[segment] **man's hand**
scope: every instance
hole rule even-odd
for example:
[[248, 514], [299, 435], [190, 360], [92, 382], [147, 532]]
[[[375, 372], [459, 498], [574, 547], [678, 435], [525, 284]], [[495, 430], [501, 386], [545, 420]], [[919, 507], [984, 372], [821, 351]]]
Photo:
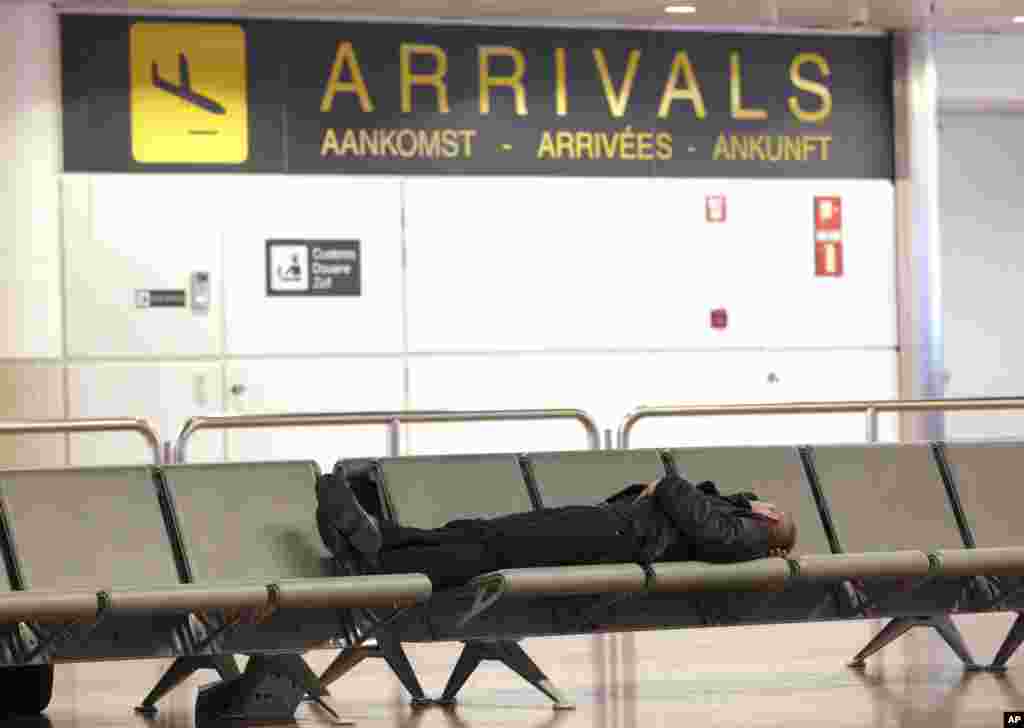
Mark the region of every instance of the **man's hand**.
[[783, 518], [781, 513], [774, 504], [760, 501], [753, 501], [751, 504], [751, 509], [753, 512], [758, 514], [773, 521], [779, 521]]
[[647, 485], [638, 497], [648, 497], [653, 495], [655, 490], [657, 486], [660, 481], [660, 479], [651, 482]]

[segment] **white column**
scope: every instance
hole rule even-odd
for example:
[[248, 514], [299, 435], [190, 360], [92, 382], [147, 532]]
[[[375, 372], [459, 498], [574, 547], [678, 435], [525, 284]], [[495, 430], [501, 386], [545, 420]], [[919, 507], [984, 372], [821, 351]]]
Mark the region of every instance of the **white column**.
[[[938, 94], [933, 33], [911, 32], [896, 35], [894, 47], [895, 112], [897, 289], [898, 296], [900, 359], [900, 398], [905, 399], [942, 398], [944, 390], [938, 167]], [[901, 440], [941, 439], [944, 433], [944, 415], [903, 415], [901, 425]]]
[[0, 191], [0, 317], [0, 359], [23, 358], [59, 358], [62, 354], [61, 335], [59, 209], [58, 177], [60, 156], [59, 38], [56, 12], [44, 2], [0, 3], [0, 157], [4, 165], [3, 187]]
[[[0, 2], [0, 211], [0, 418], [59, 418], [64, 416], [59, 186], [60, 148], [59, 37], [56, 12], [45, 2]], [[63, 436], [6, 437], [0, 438], [0, 465], [62, 464], [66, 459]]]

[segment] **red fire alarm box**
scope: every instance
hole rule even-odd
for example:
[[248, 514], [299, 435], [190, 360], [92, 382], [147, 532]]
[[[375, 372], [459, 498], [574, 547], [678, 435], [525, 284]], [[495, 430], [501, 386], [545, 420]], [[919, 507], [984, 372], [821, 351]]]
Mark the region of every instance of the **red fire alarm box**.
[[843, 273], [842, 205], [840, 196], [816, 196], [814, 200], [815, 248], [815, 275], [821, 277], [841, 277]]
[[714, 309], [710, 312], [711, 328], [717, 330], [722, 330], [728, 327], [728, 314], [726, 309], [722, 308]]
[[727, 213], [726, 195], [722, 194], [716, 195], [706, 195], [706, 221], [710, 223], [722, 223], [726, 221]]

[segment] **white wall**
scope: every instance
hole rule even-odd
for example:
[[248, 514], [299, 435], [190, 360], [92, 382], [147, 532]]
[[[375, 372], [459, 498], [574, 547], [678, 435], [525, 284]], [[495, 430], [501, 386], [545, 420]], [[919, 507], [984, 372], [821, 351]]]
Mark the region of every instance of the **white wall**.
[[[716, 350], [743, 347], [894, 347], [896, 342], [893, 274], [892, 185], [880, 181], [497, 179], [413, 179], [407, 185], [409, 341], [413, 351], [687, 348]], [[843, 196], [846, 274], [840, 279], [814, 278], [812, 211], [814, 195], [835, 194]], [[704, 222], [705, 194], [726, 192], [729, 219], [723, 225]], [[709, 312], [716, 307], [728, 308], [731, 323], [725, 332], [710, 329]]]
[[[996, 396], [1021, 396], [1024, 392], [1024, 342], [1021, 338], [1019, 295], [1024, 266], [1024, 223], [1020, 218], [1024, 196], [1019, 177], [1024, 164], [1024, 152], [1018, 142], [1021, 117], [1012, 115], [946, 114], [942, 121], [942, 200], [945, 363], [948, 372], [947, 395], [953, 397]], [[1024, 436], [1024, 414], [981, 413], [950, 415], [947, 419], [949, 435], [960, 438], [1008, 436]]]
[[[947, 374], [947, 397], [1014, 396], [1024, 395], [1024, 344], [1020, 337], [1020, 319], [1017, 301], [1024, 259], [1020, 243], [1024, 230], [1020, 217], [1024, 196], [1019, 178], [1024, 159], [1018, 132], [1024, 119], [1018, 112], [1024, 93], [1024, 79], [1018, 70], [1024, 42], [1021, 36], [941, 35], [937, 50], [940, 95], [945, 109], [940, 122], [940, 175], [945, 363]], [[1000, 413], [954, 414], [947, 417], [947, 435], [954, 438], [1024, 437], [1024, 414]]]
[[1020, 56], [1024, 40], [1017, 33], [1001, 34], [939, 34], [936, 39], [936, 59], [941, 99], [946, 102], [967, 99], [1006, 99], [1024, 96], [1024, 79], [1019, 72]]
[[[64, 210], [68, 279], [71, 414], [104, 417], [127, 412], [150, 417], [169, 439], [187, 416], [210, 412], [357, 411], [361, 410], [577, 408], [591, 412], [603, 428], [616, 429], [623, 416], [637, 405], [891, 397], [896, 393], [891, 184], [883, 181], [791, 181], [540, 179], [207, 177], [86, 175], [65, 177]], [[275, 238], [359, 238], [364, 255], [364, 295], [357, 298], [274, 298], [265, 296], [265, 240]], [[190, 459], [315, 457], [326, 469], [339, 457], [384, 454], [387, 437], [382, 427], [323, 431], [247, 431], [198, 435]], [[637, 426], [634, 444], [861, 440], [865, 426], [857, 416], [756, 421], [656, 421]], [[584, 447], [584, 432], [575, 422], [408, 426], [404, 443], [410, 452], [550, 449]], [[846, 274], [837, 280], [813, 276], [812, 203], [815, 194], [840, 194], [844, 201]], [[185, 309], [135, 309], [133, 289], [185, 287], [192, 270], [209, 270], [213, 277], [212, 311], [202, 316]], [[144, 458], [144, 448], [129, 435], [105, 437], [98, 445], [71, 444], [72, 463]], [[710, 193], [728, 195], [728, 222], [706, 223], [703, 198]], [[154, 226], [167, 199], [195, 209], [185, 222]], [[710, 311], [722, 306], [730, 313], [726, 331], [711, 330]]]

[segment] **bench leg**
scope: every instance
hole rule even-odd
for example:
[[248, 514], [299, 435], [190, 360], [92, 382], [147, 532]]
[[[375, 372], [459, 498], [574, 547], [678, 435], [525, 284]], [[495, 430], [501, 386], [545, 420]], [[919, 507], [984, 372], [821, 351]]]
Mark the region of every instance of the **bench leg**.
[[850, 662], [848, 666], [858, 668], [863, 667], [866, 659], [903, 635], [915, 626], [925, 626], [934, 628], [961, 660], [968, 670], [980, 669], [972, 657], [959, 629], [948, 615], [940, 615], [925, 617], [901, 617], [892, 619]]
[[900, 637], [917, 624], [916, 620], [908, 618], [896, 618], [887, 623], [882, 629], [849, 663], [849, 667], [863, 667], [866, 659]]
[[928, 624], [935, 629], [964, 664], [966, 670], [976, 670], [981, 669], [972, 656], [964, 640], [961, 632], [949, 615], [932, 616], [928, 620]]
[[451, 705], [456, 702], [455, 696], [483, 660], [485, 651], [478, 643], [466, 642], [464, 647], [451, 674], [441, 697], [438, 702], [443, 705]]
[[178, 657], [166, 671], [140, 705], [135, 708], [136, 712], [146, 715], [153, 715], [157, 712], [156, 703], [190, 677], [195, 672], [202, 669], [216, 670], [223, 680], [231, 679], [241, 674], [234, 657], [230, 655], [221, 655], [217, 656], [187, 657]]
[[320, 676], [320, 682], [326, 693], [326, 688], [353, 669], [364, 660], [372, 656], [382, 656], [378, 647], [359, 646], [344, 649]]
[[517, 673], [536, 687], [553, 701], [555, 710], [572, 709], [576, 708], [548, 678], [517, 642], [500, 642], [496, 645], [500, 654], [499, 659]]
[[1024, 612], [1018, 612], [1018, 616], [992, 662], [990, 669], [996, 671], [1002, 671], [1006, 669], [1007, 662], [1024, 640]]
[[454, 704], [456, 694], [483, 660], [495, 660], [503, 663], [530, 683], [552, 700], [556, 711], [576, 708], [549, 679], [517, 642], [509, 641], [488, 642], [472, 641], [466, 643], [442, 696], [439, 702], [443, 704]]
[[424, 706], [433, 704], [433, 701], [426, 697], [413, 668], [400, 642], [389, 634], [381, 633], [377, 638], [380, 654], [387, 662], [389, 666], [411, 696], [413, 706]]

